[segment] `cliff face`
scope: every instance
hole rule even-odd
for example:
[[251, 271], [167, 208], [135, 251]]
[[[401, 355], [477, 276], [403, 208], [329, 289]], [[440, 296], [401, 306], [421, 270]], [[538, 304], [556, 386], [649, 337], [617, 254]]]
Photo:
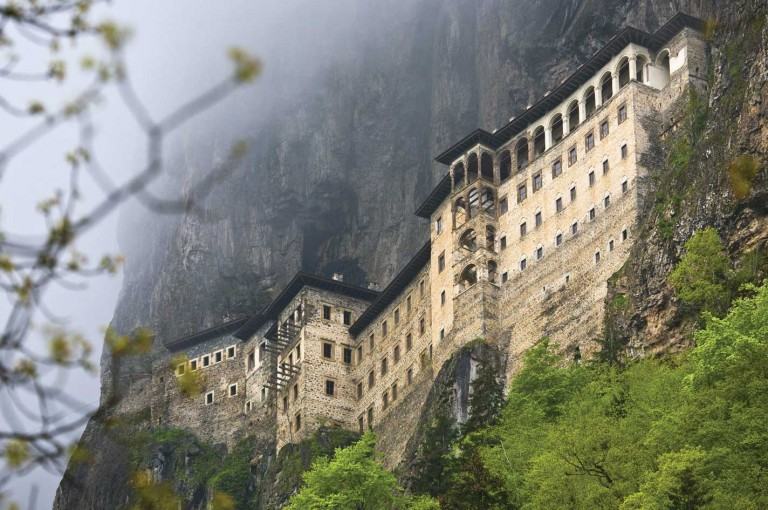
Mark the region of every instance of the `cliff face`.
[[[132, 218], [122, 237], [127, 260], [124, 286], [112, 325], [124, 332], [141, 325], [153, 328], [161, 342], [213, 325], [224, 319], [248, 315], [258, 310], [297, 269], [326, 274], [340, 270], [353, 284], [373, 281], [385, 284], [424, 241], [427, 226], [412, 213], [446, 170], [432, 161], [433, 156], [477, 126], [493, 130], [557, 84], [625, 24], [652, 31], [679, 10], [706, 18], [714, 11], [713, 0], [549, 0], [536, 3], [524, 0], [416, 0], [397, 16], [386, 14], [386, 2], [366, 2], [358, 14], [377, 29], [356, 34], [351, 55], [323, 70], [311, 88], [288, 109], [273, 116], [257, 131], [242, 133], [254, 141], [246, 162], [208, 196], [204, 215], [190, 214], [159, 219]], [[55, 508], [115, 508], [123, 501], [124, 491], [103, 490], [120, 477], [111, 470], [119, 453], [88, 469], [72, 470], [73, 482], [62, 483]], [[139, 411], [141, 398], [129, 382], [148, 370], [147, 360], [137, 360], [122, 369], [119, 383]], [[93, 423], [84, 436], [90, 448], [99, 452], [103, 439]], [[182, 182], [191, 167], [205, 166], [209, 158], [179, 163]], [[102, 369], [104, 383], [110, 380], [113, 371], [105, 358]]]

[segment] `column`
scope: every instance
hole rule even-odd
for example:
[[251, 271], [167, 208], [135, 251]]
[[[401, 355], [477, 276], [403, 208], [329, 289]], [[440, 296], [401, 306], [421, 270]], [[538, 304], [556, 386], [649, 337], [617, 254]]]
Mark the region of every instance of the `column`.
[[549, 149], [552, 145], [552, 131], [550, 126], [546, 126], [544, 131], [545, 137], [545, 151]]
[[619, 90], [619, 77], [617, 73], [612, 74], [612, 95], [615, 95]]
[[631, 55], [629, 58], [629, 65], [630, 81], [636, 80], [637, 74], [637, 60], [636, 55]]
[[602, 87], [598, 84], [599, 85], [594, 88], [595, 96], [595, 107], [598, 108], [603, 104], [602, 95]]
[[567, 136], [570, 132], [570, 129], [568, 112], [566, 110], [566, 112], [562, 117], [563, 133], [563, 137]]
[[584, 99], [583, 99], [579, 102], [578, 106], [579, 112], [579, 124], [583, 123], [586, 119], [586, 103]]

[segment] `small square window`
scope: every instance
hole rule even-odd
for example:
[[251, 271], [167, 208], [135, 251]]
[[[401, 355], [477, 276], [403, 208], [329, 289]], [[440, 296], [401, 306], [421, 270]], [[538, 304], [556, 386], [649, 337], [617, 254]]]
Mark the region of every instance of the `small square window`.
[[438, 271], [441, 272], [445, 269], [445, 253], [443, 250], [438, 257]]
[[563, 203], [562, 198], [557, 198], [555, 202], [555, 203], [556, 212], [560, 213], [563, 209]]
[[521, 272], [522, 271], [524, 271], [526, 269], [527, 265], [527, 261], [524, 257], [523, 259], [521, 259], [519, 264]]
[[600, 139], [602, 139], [608, 136], [609, 132], [609, 124], [607, 120], [604, 120], [600, 125]]
[[223, 351], [218, 351], [214, 353], [214, 357], [215, 363], [220, 363], [223, 359]]
[[589, 218], [590, 220], [594, 220], [596, 217], [596, 210], [595, 208], [591, 208], [589, 211]]
[[588, 175], [588, 183], [590, 187], [593, 187], [596, 181], [596, 179], [594, 171], [590, 171]]
[[345, 311], [347, 310], [343, 311], [343, 321], [344, 325], [351, 325], [352, 323], [352, 312], [350, 311]]
[[238, 395], [237, 394], [237, 385], [236, 383], [234, 384], [229, 385], [229, 395], [230, 397]]
[[230, 359], [235, 357], [236, 355], [236, 347], [234, 346], [229, 346], [227, 350], [227, 358]]
[[626, 193], [628, 190], [628, 183], [627, 181], [623, 181], [621, 186], [622, 188], [622, 193]]
[[198, 368], [198, 360], [195, 359], [190, 361], [190, 370], [192, 371], [196, 371]]
[[351, 364], [352, 362], [352, 349], [344, 346], [343, 351], [343, 362], [346, 364]]
[[507, 240], [506, 236], [501, 236], [500, 239], [500, 248], [501, 250], [505, 250], [507, 246]]
[[326, 396], [334, 396], [335, 394], [335, 382], [334, 380], [326, 379], [325, 382], [325, 392]]
[[507, 282], [508, 280], [508, 272], [503, 272], [501, 277], [502, 283]]
[[441, 306], [445, 305], [446, 301], [446, 295], [445, 290], [442, 290], [440, 294], [440, 302]]
[[539, 211], [535, 213], [535, 225], [537, 228], [541, 226], [543, 221], [542, 217], [542, 213]]
[[210, 366], [211, 362], [210, 357], [209, 355], [204, 355], [202, 359], [202, 365], [203, 367], [207, 367]]
[[574, 186], [570, 188], [570, 198], [571, 202], [575, 201], [577, 196], [577, 194], [576, 187]]
[[536, 250], [535, 255], [536, 253], [536, 259], [539, 260], [543, 258], [543, 247], [538, 247]]
[[208, 392], [207, 394], [206, 392], [205, 401], [206, 405], [208, 405], [214, 403], [214, 392]]
[[322, 347], [322, 353], [324, 358], [327, 359], [332, 359], [333, 357], [333, 344], [328, 342], [323, 342]]
[[608, 171], [609, 173], [610, 165], [608, 159], [605, 159], [602, 163], [602, 171], [603, 175], [607, 175]]
[[500, 215], [502, 215], [508, 212], [508, 201], [507, 197], [502, 197], [499, 202], [499, 205]]
[[528, 223], [524, 222], [520, 224], [520, 236], [523, 237], [527, 234], [527, 224]]
[[556, 246], [560, 246], [562, 243], [563, 238], [562, 234], [558, 233], [555, 238], [555, 244]]
[[626, 159], [628, 156], [628, 146], [625, 144], [624, 143], [621, 147], [621, 157], [622, 159]]
[[558, 159], [552, 163], [552, 177], [555, 178], [561, 175], [562, 173], [562, 163], [561, 159]]
[[524, 184], [522, 184], [518, 186], [517, 191], [517, 202], [520, 203], [524, 201], [527, 197], [527, 186]]
[[571, 166], [577, 162], [577, 151], [575, 146], [571, 148], [570, 148], [568, 152], [568, 158], [569, 166]]
[[578, 222], [574, 222], [571, 226], [571, 233], [572, 235], [576, 235], [578, 232]]
[[594, 148], [595, 145], [594, 134], [590, 132], [585, 137], [585, 149], [587, 152]]
[[542, 188], [543, 184], [543, 179], [541, 173], [542, 172], [538, 172], [532, 176], [532, 186], [533, 192], [536, 192]]
[[323, 319], [326, 320], [330, 320], [331, 318], [331, 307], [327, 305], [323, 305]]

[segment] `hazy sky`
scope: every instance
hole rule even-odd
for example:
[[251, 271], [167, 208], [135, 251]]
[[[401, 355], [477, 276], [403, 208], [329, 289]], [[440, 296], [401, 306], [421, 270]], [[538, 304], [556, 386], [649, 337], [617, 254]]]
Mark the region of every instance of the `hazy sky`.
[[[280, 105], [288, 103], [311, 84], [313, 74], [331, 60], [344, 58], [351, 49], [343, 43], [361, 28], [355, 23], [357, 6], [354, 0], [220, 0], [187, 0], [181, 1], [120, 0], [100, 9], [96, 19], [111, 18], [130, 26], [135, 31], [127, 52], [128, 69], [139, 95], [157, 120], [186, 100], [205, 90], [232, 71], [225, 51], [232, 45], [242, 46], [265, 60], [265, 74], [257, 84], [236, 93], [213, 112], [200, 118], [171, 140], [171, 147], [195, 143], [198, 138], [222, 130], [237, 133], [244, 125], [255, 126], [259, 120], [242, 114], [244, 109], [255, 117], [275, 112]], [[0, 182], [0, 231], [21, 236], [41, 236], [47, 230], [35, 208], [37, 203], [51, 196], [55, 188], [66, 188], [66, 168], [62, 156], [77, 143], [76, 132], [71, 127], [58, 130], [14, 159]], [[66, 328], [84, 334], [96, 347], [93, 358], [98, 363], [104, 326], [109, 323], [118, 298], [121, 276], [90, 279], [85, 289], [74, 291], [55, 286], [46, 293], [45, 302], [56, 315], [66, 319]], [[96, 117], [96, 155], [112, 178], [122, 182], [143, 166], [145, 145], [141, 133], [114, 92], [108, 94]], [[76, 80], [56, 87], [3, 82], [3, 97], [21, 105], [37, 98], [53, 108], [71, 98], [80, 82]], [[78, 248], [95, 262], [104, 253], [121, 252], [116, 233], [119, 215], [111, 215], [79, 241]], [[26, 504], [33, 484], [40, 489], [34, 508], [50, 508], [59, 480], [58, 476], [37, 472], [13, 483], [10, 496]], [[60, 380], [57, 373], [45, 376], [91, 407], [97, 405], [99, 392], [98, 374], [77, 373]], [[4, 147], [30, 125], [0, 112], [0, 146]], [[79, 212], [84, 213], [103, 197], [95, 183], [84, 177]], [[99, 46], [83, 41], [76, 47], [64, 44], [64, 53], [74, 70], [82, 54], [96, 52]], [[22, 61], [36, 61], [43, 56], [33, 45], [21, 44]], [[49, 321], [38, 315], [32, 339], [39, 348], [42, 344], [40, 329]], [[6, 396], [0, 396], [0, 426], [6, 427], [9, 417]], [[0, 303], [0, 316], [5, 322], [9, 307], [5, 300]], [[228, 112], [241, 113], [230, 123], [226, 122]]]

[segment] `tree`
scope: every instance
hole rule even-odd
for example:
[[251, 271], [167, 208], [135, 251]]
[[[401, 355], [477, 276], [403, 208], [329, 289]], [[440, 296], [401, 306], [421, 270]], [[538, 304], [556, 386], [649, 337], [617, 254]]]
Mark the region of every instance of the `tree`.
[[[200, 210], [200, 200], [231, 172], [245, 154], [245, 145], [236, 143], [225, 160], [194, 185], [182, 200], [164, 199], [152, 195], [147, 187], [165, 173], [164, 148], [168, 136], [200, 113], [215, 105], [241, 85], [252, 81], [260, 74], [261, 62], [239, 49], [230, 50], [234, 71], [204, 93], [181, 102], [171, 113], [161, 118], [154, 116], [133, 88], [126, 62], [126, 47], [132, 33], [116, 22], [95, 20], [94, 5], [108, 3], [97, 0], [0, 0], [0, 80], [38, 83], [44, 96], [27, 104], [16, 104], [5, 89], [0, 98], [0, 111], [5, 117], [2, 122], [14, 123], [16, 137], [0, 145], [0, 180], [5, 176], [17, 155], [34, 150], [57, 130], [68, 128], [78, 137], [75, 145], [62, 156], [60, 168], [51, 168], [51, 174], [68, 175], [69, 187], [63, 190], [51, 189], [50, 197], [38, 204], [38, 210], [48, 229], [41, 239], [30, 238], [27, 232], [0, 231], [0, 286], [11, 306], [0, 337], [0, 383], [5, 391], [4, 424], [0, 434], [0, 450], [6, 459], [0, 477], [0, 495], [10, 481], [39, 467], [60, 474], [73, 451], [73, 460], [88, 458], [88, 454], [70, 444], [66, 437], [90, 419], [108, 420], [108, 412], [120, 399], [119, 387], [113, 386], [101, 408], [91, 412], [82, 412], [88, 407], [54, 385], [71, 370], [95, 370], [91, 358], [91, 342], [58, 324], [55, 308], [46, 302], [46, 291], [53, 285], [69, 286], [93, 277], [118, 271], [122, 261], [118, 254], [81, 253], [77, 246], [79, 238], [133, 196], [151, 210], [166, 213]], [[94, 124], [97, 104], [106, 100], [112, 89], [141, 129], [147, 145], [146, 162], [123, 184], [116, 184], [109, 170], [98, 162]], [[113, 373], [117, 372], [124, 357], [148, 353], [153, 341], [151, 332], [141, 328], [126, 335], [109, 330], [104, 344], [110, 353]], [[57, 325], [47, 329], [48, 353], [31, 347], [29, 334], [34, 318]], [[93, 208], [85, 209], [80, 201], [82, 175], [86, 174], [98, 184], [103, 193]], [[63, 81], [79, 88], [73, 99], [60, 106], [48, 102]], [[79, 54], [76, 44], [62, 46], [84, 39], [101, 41], [104, 55]], [[21, 41], [42, 51], [17, 54]], [[66, 66], [71, 57], [78, 57], [81, 67], [75, 72]]]
[[504, 390], [503, 383], [500, 377], [500, 369], [498, 360], [493, 352], [489, 348], [479, 365], [477, 375], [471, 384], [472, 391], [469, 400], [470, 415], [462, 429], [463, 434], [467, 434], [484, 427], [490, 426], [495, 424], [504, 401]]
[[375, 436], [369, 431], [356, 443], [346, 448], [337, 449], [332, 459], [322, 458], [315, 462], [310, 470], [304, 474], [304, 484], [296, 495], [292, 497], [287, 508], [293, 510], [439, 510], [437, 503], [432, 499], [424, 496], [418, 497], [407, 495], [397, 482], [393, 474], [389, 472], [376, 460], [375, 449]]
[[728, 280], [730, 269], [730, 263], [718, 234], [714, 228], [706, 228], [695, 233], [685, 244], [685, 253], [670, 275], [669, 282], [683, 302], [697, 311], [704, 311], [717, 314], [722, 313], [728, 305], [730, 298], [730, 293], [728, 287]]

